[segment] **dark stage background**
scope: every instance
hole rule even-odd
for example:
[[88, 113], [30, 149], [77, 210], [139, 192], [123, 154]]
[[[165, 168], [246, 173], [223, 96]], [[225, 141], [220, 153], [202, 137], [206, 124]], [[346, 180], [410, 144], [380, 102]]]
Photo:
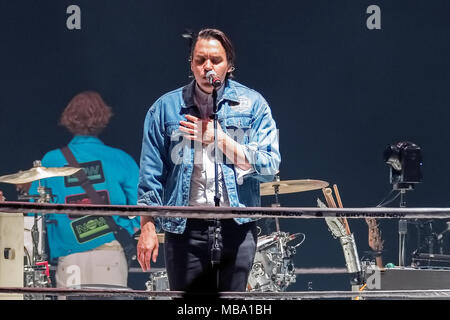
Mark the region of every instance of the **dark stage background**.
[[[72, 136], [56, 124], [64, 107], [77, 92], [90, 89], [99, 91], [112, 107], [115, 114], [110, 125], [100, 137], [105, 143], [123, 149], [139, 161], [143, 122], [148, 107], [162, 94], [189, 82], [188, 43], [181, 35], [187, 28], [196, 31], [203, 27], [218, 27], [230, 35], [237, 52], [236, 80], [262, 93], [270, 104], [279, 129], [282, 158], [280, 174], [282, 180], [301, 179], [318, 179], [338, 184], [345, 207], [368, 207], [377, 205], [392, 188], [389, 181], [389, 170], [381, 155], [388, 144], [408, 140], [420, 145], [423, 153], [423, 182], [406, 195], [407, 207], [450, 207], [450, 135], [449, 131], [450, 119], [450, 0], [342, 1], [309, 0], [305, 1], [138, 1], [134, 0], [58, 1], [2, 0], [0, 4], [1, 65], [0, 124], [1, 149], [0, 176], [31, 168], [33, 160], [39, 159], [49, 150], [65, 145]], [[338, 240], [332, 237], [323, 220], [281, 219], [281, 231], [305, 233], [306, 241], [296, 250], [295, 263], [297, 268], [333, 267], [344, 268], [344, 257]], [[289, 290], [307, 290], [308, 285], [315, 290], [349, 290], [347, 275], [300, 275]], [[397, 220], [381, 220], [381, 228], [385, 242], [384, 262], [398, 263], [398, 245]], [[280, 195], [281, 205], [287, 207], [315, 207], [317, 197], [324, 198], [319, 191]], [[350, 226], [356, 237], [360, 258], [367, 252], [367, 226], [363, 219], [350, 219]], [[374, 4], [381, 8], [381, 30], [370, 30], [366, 27], [367, 7]], [[68, 30], [66, 8], [74, 3], [81, 8], [81, 30]], [[147, 275], [137, 274], [130, 275], [130, 286], [141, 289]], [[417, 242], [414, 227], [409, 226], [407, 259]], [[8, 199], [15, 200], [17, 195], [12, 185], [1, 185]], [[269, 207], [274, 198], [263, 196], [263, 205]], [[439, 232], [444, 220], [436, 221], [436, 228]]]

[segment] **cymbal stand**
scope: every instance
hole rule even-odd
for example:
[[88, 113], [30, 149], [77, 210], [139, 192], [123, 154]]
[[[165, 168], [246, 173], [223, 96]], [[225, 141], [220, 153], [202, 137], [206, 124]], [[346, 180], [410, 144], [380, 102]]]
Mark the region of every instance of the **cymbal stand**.
[[[31, 231], [31, 236], [33, 248], [32, 249], [32, 255], [28, 264], [24, 266], [24, 287], [51, 287], [51, 281], [49, 273], [49, 267], [45, 250], [46, 228], [44, 215], [39, 216], [34, 212], [34, 222]], [[39, 184], [37, 189], [38, 195], [30, 195], [26, 193], [21, 193], [18, 197], [19, 200], [28, 200], [33, 199], [38, 203], [50, 203], [54, 196], [53, 195], [50, 188], [47, 188], [41, 185], [41, 181], [39, 180]], [[32, 296], [30, 297], [26, 297], [26, 299], [44, 299], [44, 297]], [[39, 230], [39, 219], [41, 222], [41, 236]]]
[[[275, 197], [275, 203], [272, 204], [272, 207], [280, 207], [279, 198], [279, 188], [280, 184], [273, 184], [274, 191]], [[280, 232], [279, 218], [275, 217], [276, 232]], [[280, 182], [280, 178], [278, 174], [274, 176], [276, 177], [275, 178], [274, 181], [276, 182]]]
[[[53, 198], [53, 195], [51, 190], [52, 189], [41, 186], [41, 183], [39, 179], [39, 183], [38, 190], [39, 197], [37, 200], [38, 203], [50, 203]], [[41, 253], [38, 257], [38, 261], [46, 261], [47, 259], [47, 255], [45, 252], [46, 231], [46, 227], [44, 215], [41, 216], [42, 222], [42, 237], [40, 245]], [[35, 216], [35, 220], [37, 216], [37, 214], [36, 213]]]
[[[33, 226], [31, 230], [32, 241], [33, 245], [33, 252], [31, 264], [35, 264], [37, 262], [46, 261], [47, 257], [45, 253], [45, 238], [46, 233], [45, 222], [44, 216], [39, 217], [35, 212]], [[18, 200], [27, 200], [34, 199], [38, 203], [50, 203], [53, 197], [51, 190], [52, 189], [41, 186], [41, 180], [38, 181], [39, 184], [37, 189], [38, 195], [30, 195], [26, 193], [23, 193], [18, 196]], [[39, 233], [39, 220], [41, 220], [42, 235], [40, 240]]]

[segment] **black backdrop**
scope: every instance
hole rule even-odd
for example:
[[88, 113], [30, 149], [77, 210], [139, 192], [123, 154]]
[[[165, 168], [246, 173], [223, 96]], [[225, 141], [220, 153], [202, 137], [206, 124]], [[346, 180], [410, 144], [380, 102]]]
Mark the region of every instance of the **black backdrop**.
[[[73, 95], [87, 89], [98, 90], [113, 108], [114, 116], [110, 125], [101, 136], [105, 143], [123, 149], [139, 161], [143, 120], [149, 106], [163, 93], [183, 85], [189, 80], [188, 42], [180, 36], [187, 29], [198, 30], [203, 27], [217, 27], [229, 34], [237, 50], [237, 80], [262, 93], [270, 104], [279, 129], [282, 156], [281, 179], [318, 179], [338, 184], [345, 207], [374, 207], [391, 189], [388, 166], [383, 162], [382, 152], [388, 144], [406, 140], [414, 142], [422, 148], [424, 182], [406, 196], [408, 207], [450, 207], [449, 183], [450, 157], [449, 111], [450, 93], [450, 4], [449, 0], [345, 1], [310, 0], [306, 1], [146, 1], [142, 0], [52, 1], [17, 0], [0, 2], [1, 65], [0, 124], [1, 149], [0, 176], [31, 168], [33, 160], [40, 159], [46, 151], [62, 146], [70, 140], [70, 134], [57, 124], [61, 112]], [[332, 238], [323, 220], [281, 220], [281, 231], [306, 233], [306, 240], [294, 256], [297, 268], [329, 267], [344, 268], [344, 259], [338, 240]], [[306, 290], [308, 283], [314, 289], [348, 289], [348, 277], [338, 275], [324, 276], [300, 275], [291, 290]], [[397, 221], [383, 219], [381, 226], [385, 243], [384, 261], [398, 263]], [[316, 206], [315, 199], [322, 196], [318, 190], [302, 193], [281, 195], [281, 206], [298, 207]], [[367, 250], [367, 227], [363, 220], [351, 219], [350, 226], [356, 237], [360, 256]], [[81, 30], [68, 30], [66, 7], [75, 3], [81, 8]], [[381, 30], [370, 30], [366, 27], [367, 7], [374, 4], [381, 8]], [[413, 227], [408, 236], [408, 253], [416, 247]], [[2, 185], [8, 199], [16, 199], [14, 187]], [[269, 206], [274, 199], [263, 196], [263, 206]], [[142, 280], [137, 281], [131, 286], [142, 287]], [[441, 228], [441, 220], [436, 222], [436, 229]]]

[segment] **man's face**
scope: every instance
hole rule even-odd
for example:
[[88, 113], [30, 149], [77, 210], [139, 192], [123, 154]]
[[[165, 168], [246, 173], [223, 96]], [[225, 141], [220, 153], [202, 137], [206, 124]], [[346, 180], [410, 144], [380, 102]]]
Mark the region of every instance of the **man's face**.
[[231, 67], [228, 62], [225, 50], [220, 42], [215, 39], [199, 39], [196, 44], [193, 52], [191, 64], [191, 70], [193, 73], [197, 83], [204, 92], [210, 93], [213, 91], [213, 87], [206, 78], [206, 73], [212, 70], [215, 71], [222, 82], [225, 80], [227, 73], [231, 71]]

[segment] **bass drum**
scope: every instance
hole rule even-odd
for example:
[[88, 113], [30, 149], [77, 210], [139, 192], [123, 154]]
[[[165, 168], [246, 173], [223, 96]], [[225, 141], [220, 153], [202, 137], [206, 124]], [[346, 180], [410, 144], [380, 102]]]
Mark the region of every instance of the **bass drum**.
[[[0, 287], [23, 287], [24, 251], [23, 228], [24, 222], [23, 213], [6, 213], [0, 212]], [[18, 294], [0, 293], [0, 300], [22, 300], [24, 295]]]
[[254, 292], [278, 292], [285, 291], [288, 286], [296, 281], [295, 270], [293, 259], [297, 248], [301, 243], [294, 246], [287, 245], [288, 243], [298, 237], [301, 233], [290, 235], [284, 232], [275, 232], [269, 235], [259, 237], [254, 262], [249, 277], [247, 287], [247, 291]]

